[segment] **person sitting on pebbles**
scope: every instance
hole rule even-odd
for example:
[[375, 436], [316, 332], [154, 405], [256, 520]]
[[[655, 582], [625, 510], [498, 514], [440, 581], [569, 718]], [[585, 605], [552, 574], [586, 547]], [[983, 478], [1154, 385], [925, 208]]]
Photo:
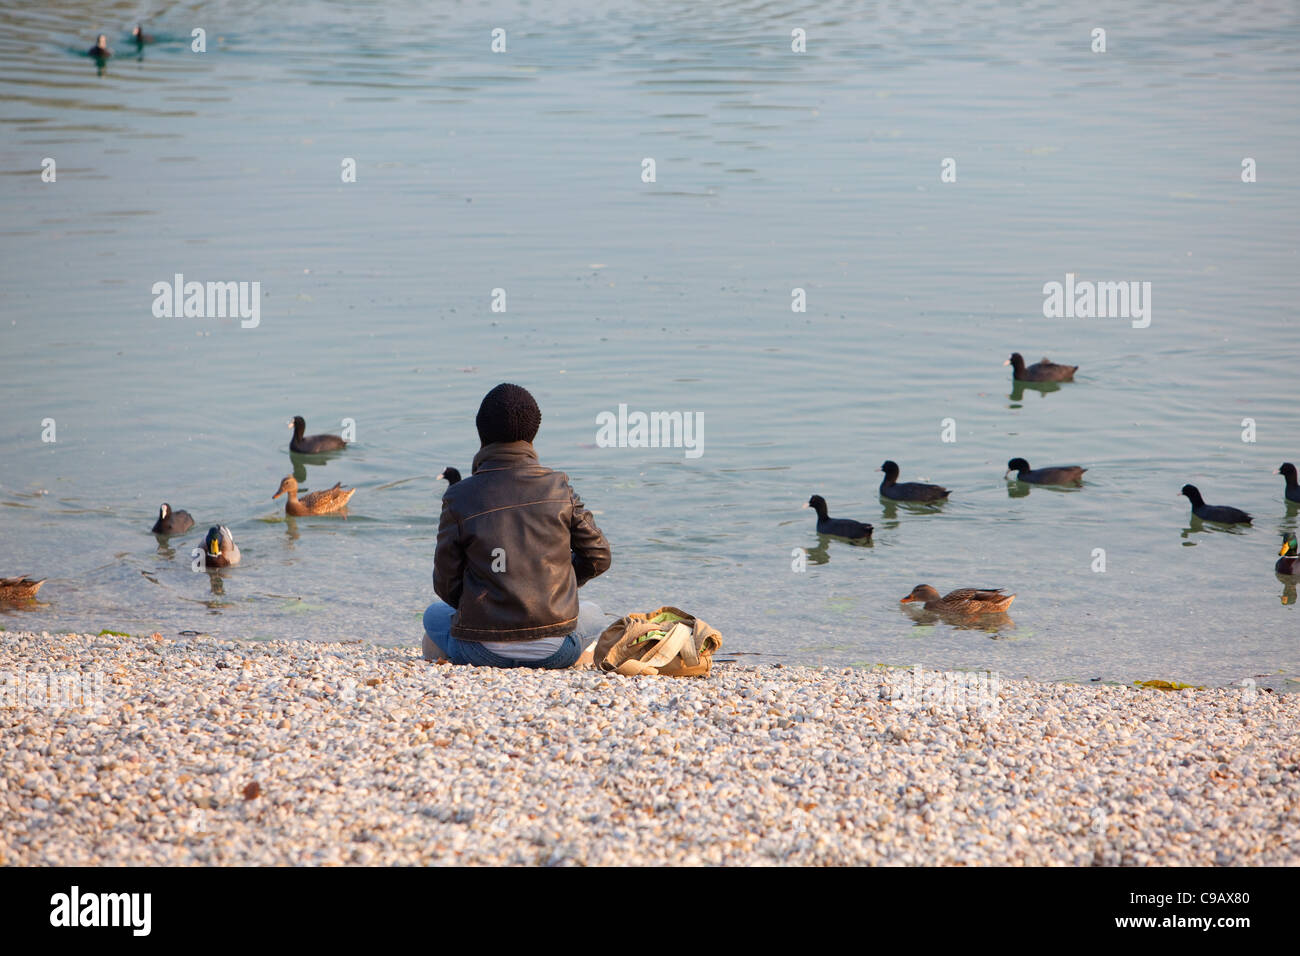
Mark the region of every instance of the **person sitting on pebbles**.
[[532, 444], [541, 424], [541, 412], [531, 393], [518, 385], [503, 383], [490, 390], [482, 401], [475, 422], [482, 447], [473, 459], [471, 475], [451, 485], [443, 495], [432, 582], [439, 599], [424, 612], [423, 654], [426, 660], [448, 659], [452, 664], [559, 669], [573, 666], [604, 629], [606, 616], [594, 602], [579, 601], [578, 588], [611, 567], [611, 548], [564, 474], [542, 466]]

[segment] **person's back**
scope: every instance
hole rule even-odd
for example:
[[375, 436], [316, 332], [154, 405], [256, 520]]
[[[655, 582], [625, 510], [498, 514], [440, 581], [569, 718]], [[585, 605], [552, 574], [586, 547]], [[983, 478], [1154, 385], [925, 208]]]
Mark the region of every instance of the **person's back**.
[[528, 391], [505, 383], [487, 393], [476, 420], [482, 446], [474, 461], [471, 476], [452, 485], [444, 495], [434, 566], [434, 590], [445, 603], [433, 604], [425, 614], [425, 657], [445, 656], [454, 663], [567, 667], [577, 659], [583, 644], [597, 636], [605, 621], [596, 606], [578, 600], [578, 587], [610, 567], [610, 547], [564, 475], [541, 466], [531, 442], [540, 424], [540, 412]]

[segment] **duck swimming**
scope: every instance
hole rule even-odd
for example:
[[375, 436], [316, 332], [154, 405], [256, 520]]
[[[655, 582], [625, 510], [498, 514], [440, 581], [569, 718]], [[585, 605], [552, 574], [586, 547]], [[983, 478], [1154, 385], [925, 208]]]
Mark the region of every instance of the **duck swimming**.
[[1285, 499], [1292, 502], [1300, 503], [1300, 482], [1297, 478], [1297, 467], [1291, 463], [1283, 463], [1274, 473], [1285, 477], [1286, 483], [1284, 495]]
[[144, 33], [141, 25], [137, 24], [132, 30], [132, 38], [139, 48], [147, 44], [155, 42], [155, 36]]
[[873, 525], [850, 519], [838, 519], [828, 517], [828, 509], [826, 501], [820, 495], [813, 495], [805, 506], [813, 508], [817, 515], [816, 529], [819, 534], [841, 537], [851, 540], [870, 539], [873, 529]]
[[222, 525], [210, 527], [205, 537], [203, 550], [205, 567], [216, 568], [234, 566], [240, 563], [241, 557], [240, 551], [233, 541], [233, 537], [228, 527]]
[[34, 580], [21, 575], [0, 579], [0, 603], [13, 604], [34, 600], [37, 593], [46, 579]]
[[346, 447], [347, 442], [339, 436], [328, 434], [321, 434], [304, 437], [305, 421], [302, 416], [296, 416], [287, 424], [292, 428], [294, 433], [290, 445], [290, 451], [301, 454], [315, 454], [342, 449]]
[[896, 483], [900, 468], [894, 461], [887, 460], [876, 470], [884, 472], [885, 476], [879, 487], [879, 494], [892, 500], [926, 502], [939, 501], [947, 498], [951, 492], [947, 489], [937, 485], [913, 482], [905, 483]]
[[96, 44], [87, 51], [87, 55], [101, 59], [111, 57], [112, 53], [107, 46], [107, 36], [102, 34], [97, 37]]
[[1295, 531], [1288, 533], [1283, 533], [1283, 544], [1279, 552], [1281, 556], [1275, 564], [1275, 572], [1279, 574], [1300, 576], [1300, 549]]
[[331, 488], [310, 493], [299, 499], [297, 481], [291, 476], [287, 476], [282, 481], [277, 492], [273, 496], [273, 500], [283, 494], [288, 494], [285, 509], [286, 514], [293, 516], [320, 515], [340, 511], [346, 506], [356, 489], [342, 489], [340, 482]]
[[1018, 381], [1039, 382], [1051, 382], [1072, 381], [1075, 373], [1079, 367], [1055, 363], [1044, 357], [1040, 362], [1026, 367], [1022, 355], [1016, 351], [1003, 364], [1013, 366], [1013, 378]]
[[1212, 506], [1205, 504], [1200, 492], [1195, 486], [1188, 484], [1181, 489], [1180, 494], [1188, 497], [1191, 502], [1193, 514], [1204, 521], [1208, 521], [1227, 524], [1249, 524], [1253, 519], [1251, 515], [1237, 508], [1228, 506]]
[[1088, 469], [1077, 466], [1059, 466], [1031, 470], [1028, 462], [1022, 458], [1014, 458], [1008, 461], [1006, 476], [1015, 470], [1018, 481], [1029, 483], [1065, 485], [1064, 484], [1081, 483], [1083, 474]]
[[1003, 589], [985, 589], [965, 588], [954, 590], [941, 597], [936, 589], [928, 585], [917, 585], [908, 596], [900, 599], [900, 603], [924, 602], [925, 609], [942, 613], [977, 614], [999, 613], [1005, 611], [1015, 598], [1015, 594], [1002, 594]]
[[454, 467], [448, 466], [437, 476], [439, 480], [446, 480], [448, 484], [448, 488], [462, 480], [461, 473]]
[[183, 533], [191, 529], [195, 525], [192, 516], [186, 511], [173, 511], [168, 503], [163, 503], [160, 507], [158, 518], [151, 530], [153, 534], [170, 535]]

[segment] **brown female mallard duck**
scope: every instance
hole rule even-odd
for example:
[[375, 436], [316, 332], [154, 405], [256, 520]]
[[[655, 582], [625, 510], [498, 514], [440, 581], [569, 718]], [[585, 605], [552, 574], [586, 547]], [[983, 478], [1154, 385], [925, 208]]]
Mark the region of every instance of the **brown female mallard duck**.
[[20, 575], [14, 577], [0, 578], [0, 603], [16, 603], [33, 600], [46, 579], [34, 580]]
[[291, 476], [287, 476], [282, 481], [277, 492], [273, 496], [273, 500], [283, 494], [288, 494], [285, 510], [286, 514], [293, 516], [325, 514], [342, 510], [355, 492], [355, 488], [343, 489], [340, 482], [328, 489], [310, 493], [299, 499], [297, 481]]
[[1002, 594], [1003, 589], [985, 589], [965, 588], [954, 590], [941, 597], [935, 588], [923, 584], [915, 587], [909, 595], [901, 599], [900, 603], [924, 602], [924, 607], [928, 610], [944, 613], [977, 614], [999, 613], [1005, 611], [1015, 598], [1015, 594]]
[[1293, 532], [1283, 534], [1283, 544], [1279, 552], [1280, 556], [1275, 565], [1275, 571], [1280, 574], [1300, 576], [1300, 546], [1298, 546], [1297, 534]]

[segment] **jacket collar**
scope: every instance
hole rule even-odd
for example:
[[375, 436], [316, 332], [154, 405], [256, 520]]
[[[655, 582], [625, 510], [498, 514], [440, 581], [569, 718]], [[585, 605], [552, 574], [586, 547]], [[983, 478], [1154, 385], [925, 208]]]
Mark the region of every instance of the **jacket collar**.
[[483, 471], [516, 468], [540, 463], [532, 442], [524, 441], [494, 443], [481, 447], [472, 462], [472, 475]]

